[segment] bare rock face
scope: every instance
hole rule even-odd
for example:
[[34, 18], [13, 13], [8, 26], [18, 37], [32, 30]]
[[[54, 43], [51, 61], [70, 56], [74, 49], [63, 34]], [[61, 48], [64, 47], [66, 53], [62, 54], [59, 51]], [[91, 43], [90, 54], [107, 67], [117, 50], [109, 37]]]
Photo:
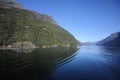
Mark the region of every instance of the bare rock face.
[[0, 0], [0, 7], [3, 8], [9, 8], [16, 7], [14, 8], [24, 9], [24, 7], [20, 4], [18, 3], [14, 0]]
[[26, 41], [22, 41], [20, 42], [16, 42], [11, 44], [6, 47], [8, 48], [37, 48], [32, 42]]

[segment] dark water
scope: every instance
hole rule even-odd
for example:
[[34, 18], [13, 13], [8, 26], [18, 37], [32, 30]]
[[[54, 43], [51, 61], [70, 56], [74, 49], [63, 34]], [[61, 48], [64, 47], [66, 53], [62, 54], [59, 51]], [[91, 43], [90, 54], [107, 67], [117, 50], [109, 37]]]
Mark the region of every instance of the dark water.
[[53, 48], [46, 49], [20, 50], [15, 50], [17, 49], [11, 50], [0, 50], [0, 80], [120, 80], [120, 48], [112, 47], [93, 46], [82, 46], [78, 48], [80, 49], [70, 48], [57, 48], [51, 49]]

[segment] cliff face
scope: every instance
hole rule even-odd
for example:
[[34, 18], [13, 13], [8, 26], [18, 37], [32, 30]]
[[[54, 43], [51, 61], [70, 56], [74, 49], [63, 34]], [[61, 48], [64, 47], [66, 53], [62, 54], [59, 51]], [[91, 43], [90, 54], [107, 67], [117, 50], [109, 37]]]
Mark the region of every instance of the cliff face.
[[0, 47], [17, 48], [40, 48], [38, 47], [44, 48], [51, 47], [66, 46], [77, 45], [78, 43], [76, 39], [68, 32], [59, 26], [50, 16], [36, 12], [24, 9], [23, 8], [21, 5], [14, 0], [0, 0]]
[[97, 43], [98, 45], [111, 46], [115, 46], [120, 47], [120, 32], [117, 32], [112, 34], [106, 38], [102, 40]]

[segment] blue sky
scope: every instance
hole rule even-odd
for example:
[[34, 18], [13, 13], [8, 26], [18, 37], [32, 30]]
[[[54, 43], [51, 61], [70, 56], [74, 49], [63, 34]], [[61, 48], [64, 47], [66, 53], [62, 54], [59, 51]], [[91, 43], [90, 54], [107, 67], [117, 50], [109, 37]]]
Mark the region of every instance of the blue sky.
[[118, 0], [16, 0], [20, 3], [27, 9], [35, 11], [42, 13], [47, 14], [53, 17], [59, 25], [68, 31], [77, 39], [82, 42], [91, 41], [97, 41], [105, 38], [112, 33], [120, 31], [120, 1]]

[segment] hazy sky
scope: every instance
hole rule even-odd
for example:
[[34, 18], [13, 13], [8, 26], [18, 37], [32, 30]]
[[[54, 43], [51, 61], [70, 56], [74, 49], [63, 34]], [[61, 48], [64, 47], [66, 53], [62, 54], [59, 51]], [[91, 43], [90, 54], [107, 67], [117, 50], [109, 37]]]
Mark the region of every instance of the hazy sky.
[[112, 33], [119, 31], [120, 31], [120, 0], [16, 0], [19, 2], [27, 9], [47, 14], [53, 17], [59, 25], [68, 31], [73, 35], [74, 35], [76, 39], [83, 42], [88, 41], [97, 41], [102, 39], [106, 37]]

